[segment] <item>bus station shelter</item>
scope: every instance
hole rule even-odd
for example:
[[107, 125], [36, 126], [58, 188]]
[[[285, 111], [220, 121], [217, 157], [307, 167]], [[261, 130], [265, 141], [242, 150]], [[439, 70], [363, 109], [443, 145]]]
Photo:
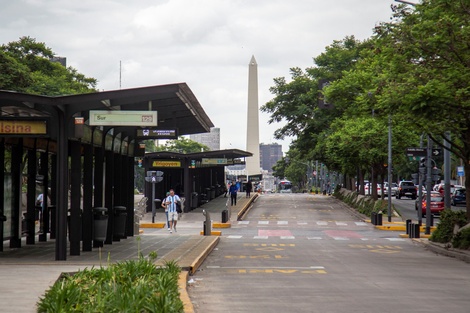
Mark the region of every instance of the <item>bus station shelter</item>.
[[[22, 237], [26, 235], [26, 245], [35, 244], [38, 215], [42, 231], [38, 237], [39, 242], [55, 238], [55, 260], [66, 260], [68, 248], [71, 255], [79, 255], [81, 251], [90, 251], [96, 247], [133, 236], [135, 157], [145, 157], [145, 150], [140, 143], [153, 131], [162, 139], [191, 134], [209, 132], [213, 124], [186, 83], [172, 84], [75, 95], [48, 97], [0, 90], [0, 163], [3, 167], [0, 179], [4, 181], [4, 188], [0, 188], [0, 235], [2, 242], [9, 241], [10, 248], [21, 248]], [[92, 226], [95, 218], [104, 212], [108, 214], [108, 225], [104, 240], [97, 240]], [[115, 233], [116, 208], [127, 213], [124, 234]], [[35, 197], [42, 193], [50, 198], [38, 208]], [[187, 185], [189, 181], [181, 181]]]
[[[226, 186], [225, 166], [240, 164], [245, 164], [245, 158], [253, 155], [252, 153], [236, 149], [229, 149], [225, 150], [221, 150], [184, 154], [164, 151], [145, 154], [142, 163], [147, 173], [157, 172], [164, 179], [159, 183], [146, 183], [145, 194], [147, 198], [152, 199], [153, 194], [158, 206], [160, 201], [169, 189], [174, 189], [176, 194], [185, 199], [184, 204], [184, 211], [187, 212], [200, 206], [201, 205], [210, 201], [224, 193], [224, 186]], [[147, 203], [147, 211], [151, 210], [152, 203]]]

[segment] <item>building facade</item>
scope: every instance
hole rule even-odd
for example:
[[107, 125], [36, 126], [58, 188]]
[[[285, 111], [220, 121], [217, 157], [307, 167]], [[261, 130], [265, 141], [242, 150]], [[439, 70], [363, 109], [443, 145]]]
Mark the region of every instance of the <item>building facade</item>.
[[262, 169], [267, 171], [270, 173], [274, 172], [273, 171], [272, 167], [273, 168], [279, 160], [281, 160], [283, 156], [282, 147], [282, 145], [275, 143], [273, 144], [260, 144], [259, 148], [260, 152], [260, 164]]
[[215, 151], [220, 150], [220, 128], [215, 127], [211, 128], [210, 133], [203, 133], [190, 135], [190, 139], [197, 142], [205, 145], [209, 147], [211, 151]]

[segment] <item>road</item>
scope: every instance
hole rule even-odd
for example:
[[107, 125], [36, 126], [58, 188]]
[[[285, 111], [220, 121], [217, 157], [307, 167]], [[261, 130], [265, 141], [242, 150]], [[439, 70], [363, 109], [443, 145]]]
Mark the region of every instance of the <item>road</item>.
[[195, 282], [190, 284], [189, 291], [196, 312], [349, 312], [451, 312], [470, 312], [470, 265], [461, 261], [431, 253], [410, 239], [399, 238], [398, 233], [378, 230], [356, 218], [335, 199], [327, 196], [300, 194], [268, 194], [259, 199], [245, 221], [233, 223], [232, 228], [223, 230], [223, 235], [219, 244], [192, 278]]

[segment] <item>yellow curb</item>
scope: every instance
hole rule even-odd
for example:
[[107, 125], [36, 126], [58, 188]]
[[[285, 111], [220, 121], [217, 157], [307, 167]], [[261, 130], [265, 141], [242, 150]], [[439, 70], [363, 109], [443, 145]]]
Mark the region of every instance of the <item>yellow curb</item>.
[[[378, 229], [382, 230], [401, 231], [406, 231], [406, 226], [402, 226], [386, 225], [376, 225], [375, 228]], [[425, 226], [421, 226], [420, 228], [420, 232], [424, 232], [426, 227]], [[434, 226], [430, 228], [431, 232], [435, 230], [437, 228]]]
[[[390, 222], [386, 221], [388, 222], [383, 222], [383, 224], [393, 224], [406, 225], [406, 223], [404, 222]], [[364, 222], [371, 223], [371, 220], [369, 219], [365, 219]]]
[[187, 313], [192, 313], [194, 312], [194, 308], [187, 291], [187, 284], [189, 273], [188, 271], [182, 271], [179, 275], [178, 283], [180, 295], [180, 300], [182, 301], [184, 308], [184, 312]]
[[221, 221], [221, 223], [215, 222], [212, 223], [212, 228], [231, 228], [231, 222], [222, 223]]
[[140, 228], [164, 228], [166, 223], [141, 223], [140, 226]]
[[194, 274], [200, 266], [205, 260], [207, 256], [208, 256], [217, 245], [220, 240], [219, 236], [214, 238], [208, 248], [201, 253], [190, 266], [190, 270], [191, 274]]
[[[220, 231], [211, 231], [211, 235], [214, 236], [221, 236], [222, 234], [222, 232]], [[204, 235], [204, 231], [200, 231], [200, 235]]]
[[[432, 235], [422, 234], [420, 232], [420, 238], [425, 238], [429, 239], [431, 236]], [[404, 238], [409, 238], [409, 235], [407, 234], [400, 234], [399, 237]], [[418, 238], [410, 238], [413, 239], [420, 239]]]
[[143, 234], [145, 232], [141, 229], [139, 229], [139, 234]]

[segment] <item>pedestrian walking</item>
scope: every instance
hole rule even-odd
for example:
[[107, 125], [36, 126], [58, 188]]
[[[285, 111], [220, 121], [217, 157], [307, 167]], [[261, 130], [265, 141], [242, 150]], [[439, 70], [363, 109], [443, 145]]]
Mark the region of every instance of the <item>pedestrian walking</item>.
[[163, 200], [161, 206], [164, 208], [166, 217], [166, 222], [168, 231], [170, 231], [170, 225], [168, 213], [168, 208], [166, 204], [166, 196], [167, 198], [170, 194], [170, 192], [167, 192], [164, 201]]
[[237, 198], [238, 187], [237, 186], [233, 181], [232, 184], [229, 189], [229, 191], [231, 199], [231, 206], [236, 206]]
[[177, 204], [182, 202], [179, 196], [175, 194], [174, 190], [170, 188], [170, 195], [166, 197], [165, 201], [166, 205], [168, 208], [168, 216], [170, 231], [171, 234], [173, 229], [177, 233], [176, 226], [178, 218], [177, 205]]

